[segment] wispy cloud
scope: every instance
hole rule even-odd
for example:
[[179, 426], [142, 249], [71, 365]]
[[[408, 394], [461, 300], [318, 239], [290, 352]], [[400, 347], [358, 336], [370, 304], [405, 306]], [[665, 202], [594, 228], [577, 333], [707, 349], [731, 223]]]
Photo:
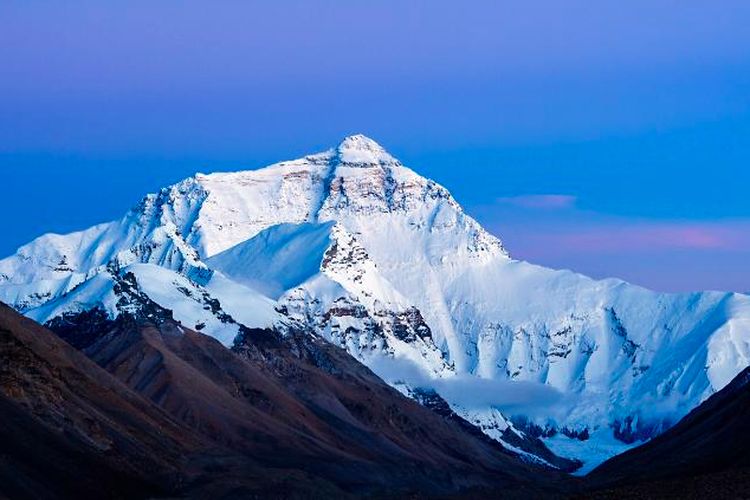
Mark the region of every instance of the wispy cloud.
[[685, 220], [666, 220], [618, 216], [582, 209], [577, 205], [579, 198], [573, 195], [551, 194], [530, 194], [496, 198], [492, 204], [474, 207], [472, 211], [500, 237], [507, 239], [506, 233], [521, 237], [525, 240], [551, 251], [570, 251], [591, 253], [662, 250], [666, 249], [727, 250], [750, 250], [750, 219], [732, 219], [707, 221]]
[[513, 257], [556, 268], [567, 268], [597, 277], [619, 277], [654, 289], [668, 291], [712, 289], [747, 291], [750, 278], [750, 218], [732, 218], [713, 220], [672, 220], [614, 215], [581, 208], [584, 203], [577, 196], [540, 194], [498, 198], [492, 204], [470, 207], [469, 211], [491, 232], [501, 238]]
[[496, 201], [499, 204], [531, 209], [565, 209], [574, 207], [577, 200], [576, 196], [557, 194], [533, 194], [531, 195], [525, 195], [497, 198]]
[[750, 249], [750, 222], [683, 222], [623, 221], [618, 219], [607, 225], [599, 223], [586, 227], [572, 227], [570, 232], [541, 233], [529, 235], [530, 240], [561, 251], [570, 251], [590, 253], [637, 252], [676, 249], [709, 250], [737, 250]]

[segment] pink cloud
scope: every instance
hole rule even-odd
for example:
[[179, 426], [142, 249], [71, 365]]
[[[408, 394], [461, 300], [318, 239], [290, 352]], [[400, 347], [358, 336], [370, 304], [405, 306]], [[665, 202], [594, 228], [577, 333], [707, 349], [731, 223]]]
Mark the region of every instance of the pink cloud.
[[534, 195], [523, 195], [497, 198], [496, 201], [501, 204], [510, 205], [518, 207], [533, 209], [559, 209], [572, 208], [576, 204], [577, 196], [554, 194], [536, 194]]
[[569, 232], [559, 232], [529, 235], [529, 239], [553, 252], [610, 253], [653, 251], [675, 249], [714, 250], [745, 250], [750, 248], [750, 223], [690, 223], [672, 222], [658, 223], [652, 222], [637, 224], [631, 222], [624, 225], [596, 226], [577, 231], [573, 229]]
[[[737, 218], [713, 220], [661, 220], [606, 214], [582, 209], [569, 202], [546, 200], [547, 196], [533, 196], [530, 207], [527, 199], [502, 199], [490, 205], [474, 207], [482, 223], [494, 234], [500, 237], [512, 257], [550, 267], [570, 269], [598, 278], [615, 276], [659, 291], [691, 291], [707, 289], [747, 292], [750, 288], [750, 218]], [[550, 202], [542, 205], [558, 209], [539, 210], [536, 200], [541, 198]]]

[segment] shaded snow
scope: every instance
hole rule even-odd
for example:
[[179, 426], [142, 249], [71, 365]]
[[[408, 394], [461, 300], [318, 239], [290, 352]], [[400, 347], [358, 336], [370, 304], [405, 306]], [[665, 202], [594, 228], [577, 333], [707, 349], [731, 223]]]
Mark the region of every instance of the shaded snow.
[[277, 299], [287, 290], [298, 286], [319, 272], [324, 253], [331, 244], [330, 231], [333, 224], [281, 224], [274, 226], [250, 239], [208, 259], [207, 263], [212, 268], [220, 271], [240, 283], [254, 287], [269, 297]]
[[601, 429], [593, 432], [588, 440], [583, 441], [560, 434], [550, 438], [542, 438], [542, 440], [549, 449], [557, 455], [566, 458], [576, 458], [582, 461], [583, 465], [573, 473], [577, 476], [583, 476], [587, 474], [603, 462], [616, 455], [624, 452], [642, 443], [638, 442], [627, 444], [616, 439], [611, 429]]

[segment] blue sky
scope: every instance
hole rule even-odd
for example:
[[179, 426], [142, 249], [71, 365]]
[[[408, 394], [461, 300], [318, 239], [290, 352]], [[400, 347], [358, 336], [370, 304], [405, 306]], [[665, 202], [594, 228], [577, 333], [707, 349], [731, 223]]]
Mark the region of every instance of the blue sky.
[[199, 171], [249, 169], [332, 146], [347, 134], [362, 132], [376, 139], [415, 170], [447, 186], [471, 214], [504, 240], [513, 255], [543, 264], [569, 268], [599, 277], [616, 276], [660, 290], [732, 289], [750, 291], [750, 71], [750, 2], [610, 1], [450, 2], [314, 2], [76, 1], [10, 0], [0, 4], [0, 178], [3, 237], [0, 252], [5, 255], [43, 231], [65, 232], [121, 216], [141, 195]]

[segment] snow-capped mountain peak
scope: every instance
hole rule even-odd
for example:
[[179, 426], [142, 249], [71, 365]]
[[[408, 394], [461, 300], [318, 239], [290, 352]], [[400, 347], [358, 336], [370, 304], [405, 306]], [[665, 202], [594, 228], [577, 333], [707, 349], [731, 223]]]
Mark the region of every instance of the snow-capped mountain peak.
[[[562, 434], [573, 436], [565, 449], [581, 450], [579, 436], [592, 437], [584, 448], [650, 437], [690, 410], [742, 370], [750, 359], [750, 296], [724, 293], [660, 294], [616, 280], [596, 281], [571, 272], [553, 270], [510, 259], [498, 238], [488, 233], [464, 211], [445, 188], [407, 168], [370, 138], [355, 134], [327, 151], [253, 170], [197, 175], [145, 197], [120, 220], [68, 235], [44, 235], [0, 262], [0, 299], [41, 322], [95, 307], [114, 315], [131, 305], [123, 299], [119, 280], [129, 277], [139, 293], [174, 313], [176, 319], [230, 344], [234, 333], [248, 326], [272, 326], [283, 332], [302, 328], [342, 346], [394, 384], [434, 386], [458, 412], [488, 419], [504, 410], [508, 419], [525, 413], [524, 405], [507, 401], [508, 383], [537, 384], [564, 395], [555, 406], [533, 413], [533, 421], [557, 446]], [[481, 422], [484, 429], [504, 427], [500, 421]]]
[[381, 146], [373, 140], [361, 134], [357, 134], [345, 138], [337, 147], [335, 151], [337, 163], [349, 166], [366, 167], [370, 167], [378, 165], [400, 165], [400, 162], [394, 158]]

